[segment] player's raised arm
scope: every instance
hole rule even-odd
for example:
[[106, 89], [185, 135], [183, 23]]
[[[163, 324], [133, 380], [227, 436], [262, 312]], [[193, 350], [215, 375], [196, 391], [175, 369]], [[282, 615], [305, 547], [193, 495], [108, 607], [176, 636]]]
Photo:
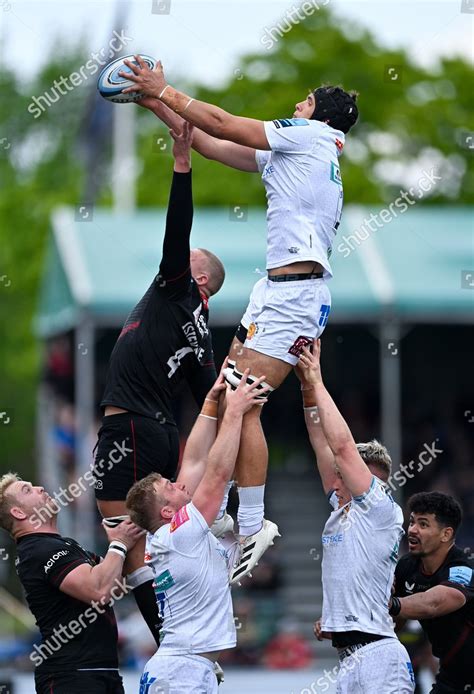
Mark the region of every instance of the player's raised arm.
[[[323, 433], [334, 456], [335, 464], [352, 496], [360, 496], [369, 490], [373, 476], [369, 469], [362, 459], [358, 451], [354, 440], [349, 428], [323, 383], [321, 372], [320, 368], [312, 371], [315, 376], [314, 391]], [[303, 368], [310, 368], [316, 362], [319, 366], [320, 354], [320, 344], [319, 340], [314, 343], [314, 352], [313, 356], [305, 347], [299, 361]]]
[[209, 526], [213, 524], [219, 512], [227, 484], [232, 477], [239, 448], [243, 415], [254, 406], [267, 401], [258, 396], [267, 391], [257, 388], [264, 380], [264, 376], [256, 380], [251, 384], [246, 383], [250, 370], [246, 369], [238, 386], [233, 392], [227, 385], [226, 398], [226, 408], [218, 435], [210, 451], [204, 475], [193, 497], [193, 503], [205, 519]]
[[195, 422], [187, 441], [179, 474], [176, 483], [183, 484], [192, 496], [203, 477], [206, 467], [209, 452], [216, 439], [217, 429], [219, 400], [225, 389], [224, 369], [227, 365], [227, 358], [223, 364], [222, 368], [217, 380], [207, 395], [200, 413]]
[[190, 258], [190, 239], [193, 217], [191, 159], [190, 152], [193, 135], [193, 127], [186, 123], [180, 135], [171, 129], [170, 133], [174, 140], [173, 150], [174, 162], [174, 171], [168, 206], [162, 258], [159, 271], [158, 286], [163, 287], [167, 292], [176, 293], [182, 286], [187, 288], [191, 277]]
[[261, 150], [271, 150], [265, 131], [264, 122], [259, 120], [235, 116], [214, 105], [193, 99], [167, 84], [163, 72], [162, 63], [158, 62], [156, 68], [152, 71], [140, 56], [136, 56], [137, 65], [127, 60], [124, 61], [132, 73], [125, 76], [134, 82], [133, 86], [123, 90], [124, 93], [135, 91], [141, 91], [162, 101], [176, 113], [208, 134], [222, 140], [229, 140], [237, 144]]
[[[324, 433], [317, 405], [315, 386], [318, 378], [319, 368], [319, 359], [315, 358], [308, 349], [304, 355], [304, 359], [295, 367], [295, 371], [301, 383], [305, 420], [310, 442], [316, 456], [317, 465], [325, 494], [334, 489], [335, 474], [335, 458]], [[312, 349], [319, 355], [320, 341], [316, 341]]]
[[[192, 145], [193, 149], [207, 159], [220, 162], [232, 168], [247, 172], [258, 172], [258, 167], [256, 161], [256, 152], [254, 148], [243, 146], [230, 141], [220, 140], [195, 127]], [[135, 103], [150, 110], [164, 123], [175, 132], [181, 132], [185, 120], [158, 99], [146, 96]]]

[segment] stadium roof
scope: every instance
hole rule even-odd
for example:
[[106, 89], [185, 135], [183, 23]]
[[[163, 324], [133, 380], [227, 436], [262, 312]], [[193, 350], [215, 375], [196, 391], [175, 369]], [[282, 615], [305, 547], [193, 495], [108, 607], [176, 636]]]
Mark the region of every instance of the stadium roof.
[[[404, 322], [469, 322], [474, 318], [474, 227], [472, 207], [413, 207], [395, 217], [389, 208], [346, 206], [330, 260], [335, 274], [330, 284], [333, 301], [331, 322], [376, 322], [382, 319], [398, 319]], [[109, 209], [94, 209], [83, 222], [73, 208], [59, 208], [53, 216], [36, 326], [37, 333], [45, 338], [73, 328], [86, 316], [98, 325], [120, 325], [132, 307], [146, 290], [158, 268], [166, 215], [166, 209], [141, 209], [131, 216], [116, 215]], [[207, 247], [221, 257], [228, 273], [223, 289], [210, 302], [211, 323], [215, 325], [236, 325], [243, 314], [253, 284], [264, 274], [266, 229], [264, 209], [258, 208], [235, 211], [227, 208], [196, 208], [194, 216], [192, 246]]]

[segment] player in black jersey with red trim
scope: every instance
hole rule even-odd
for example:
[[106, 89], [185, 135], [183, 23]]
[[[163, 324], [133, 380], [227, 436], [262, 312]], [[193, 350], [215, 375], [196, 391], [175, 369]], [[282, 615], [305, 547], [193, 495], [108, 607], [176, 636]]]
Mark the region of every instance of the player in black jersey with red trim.
[[400, 625], [407, 619], [418, 619], [432, 645], [433, 654], [440, 659], [440, 669], [430, 694], [456, 694], [474, 689], [474, 574], [473, 565], [464, 551], [455, 545], [455, 535], [462, 519], [461, 507], [453, 497], [439, 492], [413, 494], [408, 503], [410, 514], [408, 533], [409, 553], [399, 560], [395, 573], [395, 595], [392, 599], [390, 611]]
[[117, 641], [117, 627], [112, 605], [129, 590], [122, 576], [123, 565], [128, 550], [132, 548], [144, 532], [128, 520], [113, 529], [106, 529], [110, 543], [108, 552], [103, 560], [95, 554], [84, 549], [74, 539], [62, 537], [58, 532], [56, 514], [60, 508], [43, 488], [22, 480], [16, 474], [8, 473], [0, 478], [0, 525], [16, 539], [18, 557], [16, 563], [17, 572], [26, 594], [27, 601], [42, 636], [42, 644], [34, 646], [30, 658], [36, 666], [35, 675], [36, 693], [42, 694], [123, 694], [124, 690], [118, 668]]
[[[223, 265], [217, 257], [205, 249], [190, 250], [190, 236], [193, 214], [190, 156], [192, 125], [178, 135], [170, 131], [173, 138], [174, 171], [167, 215], [162, 258], [158, 273], [146, 293], [128, 317], [111, 356], [105, 391], [101, 405], [105, 408], [94, 465], [96, 499], [102, 516], [110, 521], [127, 513], [125, 501], [128, 492], [134, 482], [156, 471], [169, 479], [175, 477], [179, 452], [179, 437], [172, 411], [172, 401], [182, 380], [187, 381], [199, 408], [217, 378], [208, 324], [208, 299], [221, 288], [225, 275]], [[127, 580], [132, 587], [138, 607], [159, 645], [159, 623], [151, 570], [144, 566], [144, 542], [139, 542], [126, 560]]]

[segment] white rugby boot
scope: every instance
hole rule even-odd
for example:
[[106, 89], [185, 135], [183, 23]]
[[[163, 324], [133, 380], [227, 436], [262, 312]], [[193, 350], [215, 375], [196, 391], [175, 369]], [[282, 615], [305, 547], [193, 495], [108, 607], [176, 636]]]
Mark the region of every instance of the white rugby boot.
[[249, 574], [257, 564], [264, 552], [273, 544], [276, 537], [281, 537], [279, 530], [277, 525], [271, 521], [264, 519], [262, 527], [257, 533], [249, 536], [239, 536], [240, 551], [237, 555], [230, 573], [230, 584], [238, 583], [244, 576]]

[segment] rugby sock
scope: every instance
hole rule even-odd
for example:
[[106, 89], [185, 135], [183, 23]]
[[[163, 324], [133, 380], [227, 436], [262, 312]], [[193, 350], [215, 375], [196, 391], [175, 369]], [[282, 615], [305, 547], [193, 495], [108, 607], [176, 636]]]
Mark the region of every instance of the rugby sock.
[[239, 499], [238, 517], [237, 517], [240, 535], [248, 536], [256, 533], [262, 528], [264, 515], [264, 497], [265, 485], [251, 487], [238, 487]]
[[135, 600], [138, 607], [158, 646], [160, 645], [160, 630], [162, 621], [159, 615], [155, 593], [153, 587], [154, 576], [150, 567], [143, 566], [126, 576], [126, 582], [132, 589]]
[[227, 483], [224, 496], [220, 509], [216, 518], [216, 520], [220, 520], [224, 515], [226, 511], [227, 507], [229, 492], [233, 485], [233, 481], [231, 481]]

